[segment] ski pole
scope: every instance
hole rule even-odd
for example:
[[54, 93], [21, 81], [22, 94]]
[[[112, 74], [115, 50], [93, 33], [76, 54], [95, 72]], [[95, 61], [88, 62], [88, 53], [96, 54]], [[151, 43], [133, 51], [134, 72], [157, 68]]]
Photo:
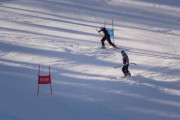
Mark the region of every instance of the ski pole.
[[[122, 65], [118, 66], [114, 67], [114, 68], [118, 68], [123, 66], [125, 65]], [[129, 66], [130, 64], [133, 65], [138, 65], [135, 63], [130, 63]]]
[[135, 63], [130, 63], [130, 64], [134, 65], [138, 65]]
[[102, 36], [103, 36], [100, 32], [96, 29], [98, 33]]
[[114, 68], [118, 68], [124, 66], [122, 65], [118, 66], [114, 67]]

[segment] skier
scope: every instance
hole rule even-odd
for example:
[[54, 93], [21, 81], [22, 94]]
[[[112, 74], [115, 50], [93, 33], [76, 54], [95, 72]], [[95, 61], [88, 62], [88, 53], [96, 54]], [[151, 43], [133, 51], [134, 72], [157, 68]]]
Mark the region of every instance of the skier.
[[129, 65], [129, 60], [128, 56], [124, 50], [121, 51], [121, 52], [123, 59], [122, 58], [123, 62], [122, 72], [123, 72], [125, 77], [130, 76], [131, 78], [131, 75], [128, 69]]
[[111, 41], [110, 36], [106, 28], [105, 27], [101, 27], [101, 30], [97, 31], [99, 32], [103, 31], [104, 35], [102, 39], [101, 38], [102, 48], [105, 48], [105, 44], [104, 43], [107, 38], [108, 43], [115, 48], [117, 48], [116, 45], [114, 45]]

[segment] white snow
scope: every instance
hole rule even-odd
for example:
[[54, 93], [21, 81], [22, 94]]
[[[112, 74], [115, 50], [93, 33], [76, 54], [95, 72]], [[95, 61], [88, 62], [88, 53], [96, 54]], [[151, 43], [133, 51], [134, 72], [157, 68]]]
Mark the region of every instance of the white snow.
[[[179, 120], [180, 118], [180, 19], [180, 0], [79, 0], [0, 0], [0, 96], [0, 120]], [[111, 28], [111, 22], [112, 18], [114, 22], [115, 36], [115, 43], [122, 48], [117, 50], [100, 49], [101, 43], [100, 44], [101, 37], [96, 30], [103, 26], [106, 19], [106, 27]], [[41, 75], [48, 75], [48, 65], [51, 69], [53, 96], [50, 95], [50, 89], [49, 85], [40, 85], [40, 95], [37, 97], [37, 89], [38, 65], [41, 65]], [[131, 78], [124, 78], [121, 69], [114, 69], [115, 66], [122, 65], [122, 58], [120, 52], [123, 49], [129, 54], [130, 62], [138, 64], [130, 66]]]

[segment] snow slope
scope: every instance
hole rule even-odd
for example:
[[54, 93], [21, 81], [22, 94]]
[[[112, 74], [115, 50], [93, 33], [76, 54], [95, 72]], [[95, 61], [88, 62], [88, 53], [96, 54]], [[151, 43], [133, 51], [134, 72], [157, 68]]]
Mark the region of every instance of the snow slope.
[[[102, 0], [0, 0], [0, 83], [0, 92], [1, 96], [0, 101], [0, 120], [98, 120], [180, 120], [180, 21], [180, 4], [179, 0]], [[114, 19], [115, 37], [115, 43], [122, 48], [115, 51], [98, 48], [101, 46], [100, 41], [101, 37], [95, 30], [104, 25], [106, 19], [106, 27], [111, 29], [111, 20]], [[127, 51], [131, 62], [139, 64], [130, 66], [130, 70], [132, 74], [132, 78], [122, 78], [123, 75], [120, 69], [114, 69], [114, 66], [118, 66], [122, 64], [122, 58], [120, 52], [122, 49]], [[41, 65], [41, 74], [44, 75], [48, 74], [48, 66], [51, 66], [51, 70], [53, 91], [53, 96], [50, 95], [50, 89], [48, 85], [40, 85], [40, 95], [37, 97], [37, 83], [38, 65]]]

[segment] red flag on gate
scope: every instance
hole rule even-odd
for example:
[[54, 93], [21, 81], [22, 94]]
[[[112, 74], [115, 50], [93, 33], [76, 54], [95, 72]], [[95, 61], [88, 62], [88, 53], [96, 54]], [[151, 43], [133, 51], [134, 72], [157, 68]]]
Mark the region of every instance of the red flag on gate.
[[38, 77], [38, 86], [37, 97], [39, 94], [39, 85], [42, 84], [50, 84], [51, 96], [52, 94], [52, 89], [51, 80], [50, 69], [50, 65], [49, 68], [49, 75], [45, 76], [41, 76], [40, 73], [40, 66], [39, 64]]

